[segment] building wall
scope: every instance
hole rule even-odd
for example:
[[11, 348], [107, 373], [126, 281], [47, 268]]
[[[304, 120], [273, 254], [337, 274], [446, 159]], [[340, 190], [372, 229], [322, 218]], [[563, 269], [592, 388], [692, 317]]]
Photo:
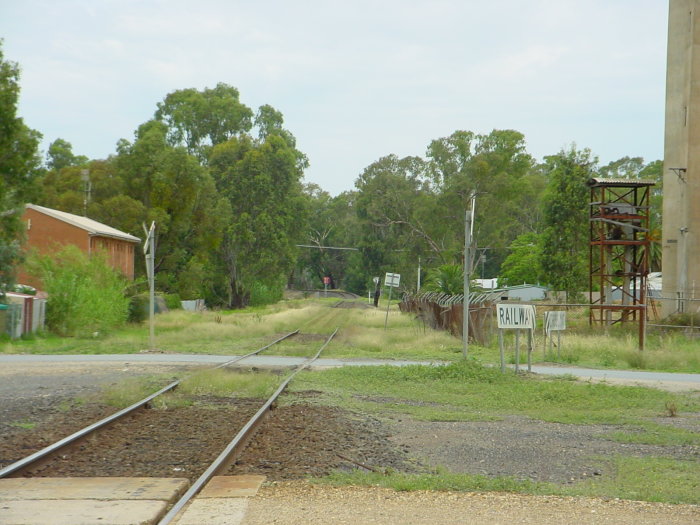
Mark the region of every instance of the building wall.
[[133, 280], [134, 276], [134, 243], [127, 242], [112, 238], [93, 236], [90, 240], [92, 253], [103, 252], [107, 255], [107, 259], [113, 267], [121, 271], [128, 279]]
[[663, 244], [663, 290], [662, 315], [667, 316], [678, 311], [689, 311], [691, 304], [686, 300], [693, 296], [700, 297], [700, 0], [670, 0], [669, 13], [665, 127], [664, 165]]
[[[26, 225], [26, 240], [24, 246], [26, 251], [35, 250], [44, 255], [54, 253], [66, 245], [76, 245], [83, 253], [90, 254], [102, 250], [107, 254], [107, 259], [111, 266], [120, 271], [129, 279], [134, 279], [134, 243], [106, 237], [95, 236], [91, 237], [89, 233], [83, 229], [32, 209], [26, 209], [22, 219]], [[21, 267], [18, 272], [18, 282], [32, 286], [38, 289], [42, 289], [42, 281], [37, 277], [29, 274]]]

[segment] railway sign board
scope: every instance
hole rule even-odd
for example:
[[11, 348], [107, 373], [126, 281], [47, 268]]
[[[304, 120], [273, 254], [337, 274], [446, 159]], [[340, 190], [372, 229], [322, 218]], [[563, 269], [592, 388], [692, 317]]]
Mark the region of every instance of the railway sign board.
[[562, 331], [566, 329], [566, 311], [549, 311], [544, 313], [545, 333], [549, 336], [552, 331]]
[[498, 304], [497, 309], [498, 329], [525, 329], [534, 330], [536, 325], [536, 310], [534, 305], [506, 304]]
[[387, 273], [386, 272], [384, 285], [390, 287], [399, 287], [400, 278], [400, 274], [391, 273]]

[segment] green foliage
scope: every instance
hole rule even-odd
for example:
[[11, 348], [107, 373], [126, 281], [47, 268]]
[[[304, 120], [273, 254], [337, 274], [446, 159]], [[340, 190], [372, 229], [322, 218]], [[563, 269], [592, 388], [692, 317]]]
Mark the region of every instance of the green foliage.
[[424, 289], [428, 291], [438, 292], [453, 295], [458, 295], [463, 293], [464, 289], [464, 274], [462, 266], [456, 265], [444, 265], [431, 269], [428, 273], [425, 282]]
[[177, 294], [165, 294], [163, 295], [166, 307], [170, 310], [178, 309], [182, 309], [181, 297]]
[[223, 304], [229, 307], [241, 308], [249, 304], [254, 283], [262, 283], [270, 289], [275, 287], [281, 278], [289, 274], [294, 265], [296, 254], [296, 243], [305, 225], [306, 215], [300, 181], [302, 174], [299, 168], [297, 151], [289, 146], [283, 138], [275, 134], [267, 136], [264, 142], [258, 143], [247, 137], [234, 139], [214, 147], [209, 161], [219, 194], [225, 198], [232, 212], [217, 257], [220, 275], [227, 277], [218, 283]]
[[483, 492], [487, 491], [510, 492], [533, 494], [553, 494], [558, 492], [557, 485], [550, 483], [536, 482], [503, 476], [491, 477], [480, 475], [443, 472], [424, 474], [411, 474], [396, 472], [371, 472], [356, 470], [349, 472], [335, 472], [324, 478], [315, 481], [336, 485], [361, 485], [382, 487], [402, 491], [474, 491]]
[[256, 280], [251, 287], [250, 302], [250, 306], [261, 306], [275, 303], [281, 300], [283, 296], [284, 286], [284, 282], [281, 280], [276, 283], [271, 283], [267, 284]]
[[549, 283], [555, 290], [568, 292], [569, 300], [573, 300], [588, 287], [589, 199], [589, 190], [586, 183], [593, 175], [596, 159], [592, 157], [590, 150], [576, 150], [573, 146], [568, 150], [545, 158], [543, 169], [548, 179], [547, 189], [544, 198], [543, 214], [545, 227], [542, 236], [541, 265]]
[[15, 274], [14, 269], [21, 257], [20, 242], [22, 231], [20, 217], [24, 209], [24, 204], [30, 201], [37, 191], [36, 179], [40, 164], [38, 153], [38, 143], [42, 135], [26, 126], [22, 118], [17, 115], [17, 108], [20, 90], [19, 85], [20, 70], [18, 64], [5, 60], [0, 39], [0, 296], [7, 287], [14, 283]]
[[697, 505], [700, 501], [697, 488], [700, 483], [700, 470], [694, 461], [680, 461], [667, 458], [643, 458], [618, 456], [607, 460], [614, 475], [594, 478], [571, 485], [564, 485], [516, 479], [512, 477], [489, 477], [481, 475], [454, 473], [442, 471], [425, 474], [410, 474], [394, 472], [369, 472], [357, 470], [350, 472], [337, 472], [316, 481], [337, 485], [360, 485], [384, 487], [400, 491], [429, 490], [438, 491], [489, 491], [547, 495], [596, 497]]
[[131, 323], [142, 323], [149, 317], [149, 298], [148, 294], [138, 294], [129, 298], [127, 320]]
[[88, 159], [87, 157], [81, 155], [77, 156], [73, 154], [72, 145], [64, 139], [59, 138], [50, 144], [47, 153], [47, 167], [51, 170], [58, 172], [67, 167], [74, 166], [78, 166], [87, 163]]
[[527, 233], [517, 237], [510, 245], [510, 253], [506, 258], [501, 266], [499, 280], [499, 284], [506, 285], [517, 285], [525, 283], [534, 284], [541, 283], [544, 279], [544, 274], [540, 263], [541, 255], [540, 237], [534, 233]]
[[30, 264], [40, 276], [49, 295], [46, 313], [46, 322], [49, 329], [57, 334], [65, 336], [86, 336], [110, 331], [122, 325], [127, 319], [129, 304], [124, 296], [125, 282], [120, 274], [107, 265], [106, 261], [98, 255], [88, 256], [82, 253], [77, 247], [69, 246], [49, 256], [36, 256]]
[[251, 129], [252, 111], [239, 101], [239, 92], [235, 87], [219, 82], [215, 88], [206, 88], [201, 91], [192, 88], [174, 91], [166, 96], [163, 102], [159, 103], [154, 118], [165, 123], [168, 129], [168, 143], [172, 146], [184, 145], [190, 154], [199, 156], [202, 160], [206, 159], [210, 147], [224, 142]]

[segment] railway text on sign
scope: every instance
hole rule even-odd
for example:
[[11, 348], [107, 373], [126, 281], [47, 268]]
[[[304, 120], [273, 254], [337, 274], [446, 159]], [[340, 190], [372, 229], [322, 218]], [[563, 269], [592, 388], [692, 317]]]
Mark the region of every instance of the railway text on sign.
[[534, 330], [536, 325], [536, 308], [532, 305], [506, 304], [497, 304], [497, 310], [498, 328], [503, 329], [525, 329]]

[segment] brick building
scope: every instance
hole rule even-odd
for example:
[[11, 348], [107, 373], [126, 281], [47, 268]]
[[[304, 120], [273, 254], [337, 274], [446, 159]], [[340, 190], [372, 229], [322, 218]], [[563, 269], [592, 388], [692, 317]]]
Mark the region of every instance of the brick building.
[[[57, 251], [66, 245], [74, 245], [87, 254], [102, 252], [106, 254], [107, 260], [112, 267], [120, 271], [129, 279], [134, 279], [134, 268], [135, 246], [140, 242], [139, 238], [88, 218], [32, 204], [27, 204], [23, 218], [26, 228], [25, 250], [35, 250], [44, 255]], [[21, 267], [18, 273], [18, 282], [40, 288], [41, 284], [39, 279], [26, 273]]]

